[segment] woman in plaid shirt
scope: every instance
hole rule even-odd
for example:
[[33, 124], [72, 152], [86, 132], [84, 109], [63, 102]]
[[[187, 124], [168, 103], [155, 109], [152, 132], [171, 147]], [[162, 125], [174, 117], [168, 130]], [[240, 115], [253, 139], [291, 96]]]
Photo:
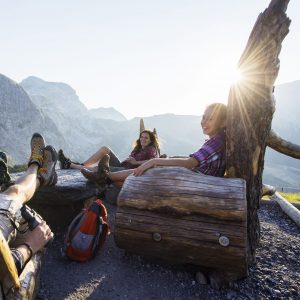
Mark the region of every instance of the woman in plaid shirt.
[[192, 154], [187, 158], [168, 158], [164, 159], [160, 158], [154, 158], [143, 164], [133, 171], [133, 175], [138, 176], [142, 174], [148, 169], [155, 166], [182, 166], [203, 174], [221, 177], [224, 176], [225, 168], [225, 147], [226, 143], [225, 136], [225, 131], [227, 110], [226, 105], [219, 103], [213, 103], [207, 107], [202, 118], [201, 123], [203, 133], [208, 136], [208, 139], [199, 150]]
[[139, 176], [143, 174], [148, 169], [157, 166], [181, 166], [206, 175], [216, 176], [220, 177], [224, 176], [225, 168], [225, 148], [226, 144], [225, 137], [225, 133], [227, 110], [226, 104], [218, 103], [213, 103], [207, 107], [202, 118], [201, 123], [203, 133], [208, 136], [208, 140], [204, 143], [200, 149], [192, 154], [187, 158], [153, 158], [142, 164], [136, 168], [117, 172], [113, 172], [109, 171], [109, 166], [108, 164], [109, 158], [104, 159], [102, 163], [102, 176], [101, 180], [95, 181], [100, 185], [104, 185], [108, 182], [112, 182], [120, 184], [122, 182], [130, 175]]

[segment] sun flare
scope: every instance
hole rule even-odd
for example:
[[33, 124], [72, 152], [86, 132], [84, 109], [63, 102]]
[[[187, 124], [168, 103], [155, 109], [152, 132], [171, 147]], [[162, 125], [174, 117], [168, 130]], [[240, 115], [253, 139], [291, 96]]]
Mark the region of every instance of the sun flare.
[[229, 75], [230, 84], [235, 84], [241, 81], [243, 78], [242, 74], [240, 70], [236, 68], [236, 69], [233, 70], [231, 74], [227, 74]]

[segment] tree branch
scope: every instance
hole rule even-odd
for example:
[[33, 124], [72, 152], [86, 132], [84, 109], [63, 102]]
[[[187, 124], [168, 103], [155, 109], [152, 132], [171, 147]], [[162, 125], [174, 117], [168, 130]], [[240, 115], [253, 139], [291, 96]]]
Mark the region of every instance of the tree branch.
[[290, 142], [285, 140], [278, 135], [272, 130], [271, 129], [268, 137], [267, 140], [267, 146], [268, 146], [274, 150], [281, 153], [294, 158], [299, 159], [300, 159], [300, 145], [294, 144]]

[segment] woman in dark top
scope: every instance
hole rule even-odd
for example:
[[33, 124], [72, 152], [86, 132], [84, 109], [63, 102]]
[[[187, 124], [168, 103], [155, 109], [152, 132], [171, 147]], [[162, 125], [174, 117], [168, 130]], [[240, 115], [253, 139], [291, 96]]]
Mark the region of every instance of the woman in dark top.
[[[112, 168], [112, 170], [116, 171], [135, 168], [152, 158], [159, 157], [159, 146], [157, 138], [155, 134], [150, 130], [143, 130], [136, 141], [134, 147], [132, 151], [129, 155], [124, 161], [120, 161], [110, 148], [106, 146], [103, 146], [84, 162], [85, 163], [80, 164], [72, 161], [68, 158], [66, 158], [62, 150], [59, 150], [58, 154], [58, 158], [60, 165], [61, 169], [69, 169], [69, 168], [81, 170], [84, 176], [91, 180], [95, 181], [98, 175], [97, 173], [98, 167], [94, 167], [95, 163], [100, 163], [104, 156], [109, 155], [109, 164]], [[88, 177], [92, 175], [92, 178]]]

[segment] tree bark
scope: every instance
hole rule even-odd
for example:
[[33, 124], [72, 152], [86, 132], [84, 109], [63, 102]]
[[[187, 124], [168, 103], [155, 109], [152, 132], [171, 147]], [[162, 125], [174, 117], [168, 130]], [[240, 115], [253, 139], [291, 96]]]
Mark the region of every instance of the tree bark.
[[140, 133], [145, 130], [145, 127], [143, 118], [141, 118], [140, 121]]
[[250, 36], [245, 50], [242, 55], [238, 66], [242, 76], [242, 80], [231, 87], [228, 102], [227, 139], [227, 170], [226, 172], [228, 177], [236, 177], [245, 179], [247, 184], [247, 202], [248, 218], [247, 222], [248, 238], [248, 254], [249, 262], [254, 261], [255, 251], [258, 245], [260, 232], [257, 210], [261, 193], [262, 183], [262, 173], [264, 165], [264, 159], [266, 143], [271, 127], [271, 123], [274, 110], [273, 89], [273, 85], [279, 70], [279, 61], [278, 56], [280, 52], [283, 39], [287, 35], [290, 22], [285, 13], [289, 0], [273, 0], [265, 11], [259, 15]]

